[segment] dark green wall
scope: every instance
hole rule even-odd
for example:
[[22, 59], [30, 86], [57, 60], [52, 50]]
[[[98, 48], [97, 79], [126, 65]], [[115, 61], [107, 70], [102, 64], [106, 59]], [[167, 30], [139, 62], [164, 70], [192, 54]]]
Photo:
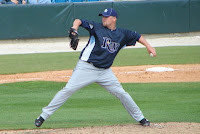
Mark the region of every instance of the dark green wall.
[[25, 38], [36, 38], [53, 37], [66, 36], [67, 34], [67, 29], [69, 29], [69, 24], [72, 23], [73, 19], [73, 13], [72, 15], [73, 8], [73, 4], [71, 3], [65, 3], [67, 4], [51, 5], [19, 5], [6, 5], [0, 6], [0, 14], [1, 12], [0, 19], [0, 27], [1, 25], [0, 32], [0, 39], [6, 39]]
[[142, 1], [122, 2], [116, 3], [115, 2], [114, 7], [119, 13], [119, 26], [134, 29], [141, 33], [159, 33], [184, 32], [188, 32], [189, 30], [189, 5], [188, 0], [156, 0], [152, 1]]
[[[116, 2], [99, 2], [77, 3], [65, 3], [42, 5], [0, 5], [0, 39], [9, 39], [32, 38], [61, 37], [68, 36], [68, 30], [72, 24], [75, 18], [88, 19], [86, 20], [101, 22], [101, 17], [98, 16], [98, 13], [102, 12], [106, 8], [114, 7], [118, 13], [119, 16], [117, 26], [121, 27], [136, 31], [142, 34], [143, 33], [147, 34], [156, 33], [170, 33], [185, 32], [200, 31], [200, 0], [150, 0], [146, 1], [138, 1]], [[86, 36], [89, 34], [82, 28], [80, 28], [79, 32], [81, 36]]]
[[190, 31], [200, 31], [200, 0], [190, 0]]

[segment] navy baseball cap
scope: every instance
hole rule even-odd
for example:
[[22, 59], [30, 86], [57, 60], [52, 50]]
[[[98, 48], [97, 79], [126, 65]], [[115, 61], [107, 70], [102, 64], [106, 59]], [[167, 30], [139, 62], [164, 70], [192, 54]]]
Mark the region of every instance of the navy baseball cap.
[[117, 18], [118, 16], [117, 17], [117, 12], [112, 8], [108, 8], [106, 9], [105, 9], [103, 13], [99, 13], [99, 16], [110, 17], [108, 16], [113, 16]]

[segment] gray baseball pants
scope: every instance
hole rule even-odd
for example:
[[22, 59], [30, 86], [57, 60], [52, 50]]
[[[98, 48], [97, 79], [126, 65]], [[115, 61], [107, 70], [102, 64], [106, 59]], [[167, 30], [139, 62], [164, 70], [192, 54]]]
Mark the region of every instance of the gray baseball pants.
[[75, 69], [70, 79], [64, 88], [57, 93], [49, 104], [49, 105], [43, 108], [42, 111], [43, 111], [41, 115], [40, 116], [45, 119], [45, 120], [55, 112], [61, 105], [65, 103], [70, 96], [78, 90], [92, 83], [96, 82], [118, 98], [131, 116], [137, 121], [141, 121], [144, 117], [141, 111], [137, 105], [133, 100], [131, 97], [123, 88], [110, 68], [106, 69], [103, 69], [95, 67], [91, 64], [81, 60], [79, 60]]

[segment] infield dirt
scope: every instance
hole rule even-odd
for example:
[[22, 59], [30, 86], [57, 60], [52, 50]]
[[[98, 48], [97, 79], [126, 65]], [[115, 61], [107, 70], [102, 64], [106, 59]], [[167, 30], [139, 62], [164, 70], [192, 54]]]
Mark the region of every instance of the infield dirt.
[[74, 128], [54, 129], [45, 129], [25, 130], [16, 130], [4, 131], [0, 131], [1, 134], [199, 134], [200, 127], [200, 123], [183, 123], [173, 122], [170, 122], [166, 123], [152, 123], [150, 127], [145, 127], [138, 125], [122, 125], [110, 126], [96, 127], [92, 127]]
[[[138, 66], [132, 66], [116, 67], [112, 67], [113, 72], [121, 83], [136, 83], [163, 82], [200, 82], [200, 64], [189, 64], [185, 65], [158, 65]], [[25, 81], [50, 81], [67, 82], [72, 74], [73, 70], [64, 70], [62, 71], [49, 71], [45, 72], [25, 73], [20, 74], [4, 75], [0, 75], [0, 84], [3, 83], [7, 83]], [[167, 72], [169, 71], [163, 72], [149, 72], [145, 70], [153, 67], [162, 67], [173, 68], [174, 70], [175, 71]]]

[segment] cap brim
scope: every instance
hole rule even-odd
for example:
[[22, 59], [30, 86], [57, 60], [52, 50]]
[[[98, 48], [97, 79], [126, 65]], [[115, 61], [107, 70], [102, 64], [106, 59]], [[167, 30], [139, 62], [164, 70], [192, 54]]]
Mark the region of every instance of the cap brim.
[[109, 15], [105, 15], [101, 13], [100, 12], [99, 16], [108, 17], [109, 17]]

